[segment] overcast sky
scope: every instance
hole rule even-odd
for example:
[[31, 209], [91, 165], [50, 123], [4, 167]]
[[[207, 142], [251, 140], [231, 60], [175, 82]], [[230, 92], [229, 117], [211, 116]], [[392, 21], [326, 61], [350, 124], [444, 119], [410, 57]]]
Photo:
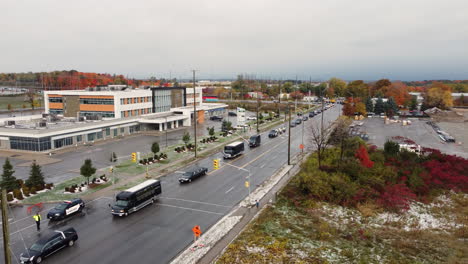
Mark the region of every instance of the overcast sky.
[[154, 76], [185, 78], [191, 76], [190, 69], [197, 69], [201, 78], [232, 78], [241, 73], [254, 74], [259, 78], [293, 78], [321, 80], [335, 76], [349, 80], [356, 79], [373, 80], [383, 78], [406, 80], [437, 79], [468, 79], [468, 0], [217, 0], [75, 0], [4, 0], [0, 5], [0, 72], [48, 71], [73, 69], [86, 72], [116, 73], [138, 78]]

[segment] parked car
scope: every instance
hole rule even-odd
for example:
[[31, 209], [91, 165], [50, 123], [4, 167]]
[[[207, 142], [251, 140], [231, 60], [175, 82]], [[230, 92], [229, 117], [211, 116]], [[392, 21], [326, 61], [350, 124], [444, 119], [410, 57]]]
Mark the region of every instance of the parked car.
[[283, 133], [287, 132], [286, 131], [286, 127], [282, 126], [284, 127], [281, 127], [280, 129], [282, 132]]
[[261, 136], [259, 135], [254, 135], [250, 137], [249, 142], [249, 146], [251, 147], [255, 147], [260, 146], [261, 142]]
[[217, 121], [222, 121], [223, 119], [223, 117], [221, 116], [212, 116], [211, 115], [210, 120]]
[[278, 136], [278, 132], [275, 130], [271, 130], [268, 135], [269, 138], [273, 138]]
[[296, 122], [294, 121], [292, 121], [290, 125], [290, 127], [296, 127]]
[[186, 182], [190, 182], [193, 180], [206, 174], [208, 170], [206, 167], [200, 167], [198, 168], [197, 168], [184, 172], [180, 178], [179, 176], [179, 182], [182, 183]]
[[302, 123], [302, 119], [299, 118], [295, 120], [296, 125], [298, 125]]
[[50, 234], [44, 236], [35, 243], [24, 253], [20, 254], [20, 259], [21, 263], [41, 263], [43, 259], [64, 248], [73, 246], [78, 238], [77, 232], [74, 228], [70, 227], [63, 230], [64, 231], [56, 230]]
[[83, 200], [79, 198], [77, 198], [70, 201], [64, 201], [63, 203], [59, 204], [50, 210], [47, 215], [47, 218], [53, 220], [51, 221], [64, 219], [78, 213], [82, 212], [85, 206], [85, 204]]
[[245, 119], [249, 120], [257, 120], [257, 118], [253, 116], [250, 116]]
[[315, 115], [315, 113], [313, 112], [309, 112], [309, 117], [314, 117]]
[[228, 112], [228, 116], [237, 116], [237, 113], [233, 112]]
[[304, 115], [302, 119], [303, 121], [307, 121], [309, 119], [308, 116]]

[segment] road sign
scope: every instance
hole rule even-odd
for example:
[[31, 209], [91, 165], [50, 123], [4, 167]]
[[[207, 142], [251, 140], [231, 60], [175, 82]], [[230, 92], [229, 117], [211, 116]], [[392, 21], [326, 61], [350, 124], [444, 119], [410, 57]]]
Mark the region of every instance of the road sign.
[[197, 225], [193, 227], [192, 230], [195, 236], [198, 237], [202, 234], [200, 233], [202, 233], [199, 225]]
[[249, 181], [245, 181], [245, 187], [248, 188], [249, 188], [249, 184], [250, 186]]
[[304, 149], [304, 145], [302, 144], [301, 143], [299, 147], [302, 151]]
[[214, 159], [213, 162], [213, 168], [215, 169], [219, 169], [219, 159]]

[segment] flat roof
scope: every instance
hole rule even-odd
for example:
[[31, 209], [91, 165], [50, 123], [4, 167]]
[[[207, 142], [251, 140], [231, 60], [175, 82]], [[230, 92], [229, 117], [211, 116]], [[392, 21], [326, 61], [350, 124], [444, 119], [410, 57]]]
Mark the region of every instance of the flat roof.
[[238, 141], [231, 143], [225, 146], [229, 147], [233, 147], [236, 146], [240, 144], [244, 144], [243, 143], [242, 141]]
[[130, 188], [125, 191], [126, 192], [130, 192], [132, 193], [141, 189], [157, 182], [159, 181], [157, 180], [152, 179], [148, 180], [135, 186]]

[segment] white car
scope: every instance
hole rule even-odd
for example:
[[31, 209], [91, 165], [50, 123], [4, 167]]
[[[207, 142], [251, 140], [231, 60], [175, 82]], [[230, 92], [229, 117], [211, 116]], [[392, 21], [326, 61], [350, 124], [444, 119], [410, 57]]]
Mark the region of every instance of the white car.
[[250, 116], [245, 119], [249, 120], [257, 120], [257, 118], [253, 116]]

